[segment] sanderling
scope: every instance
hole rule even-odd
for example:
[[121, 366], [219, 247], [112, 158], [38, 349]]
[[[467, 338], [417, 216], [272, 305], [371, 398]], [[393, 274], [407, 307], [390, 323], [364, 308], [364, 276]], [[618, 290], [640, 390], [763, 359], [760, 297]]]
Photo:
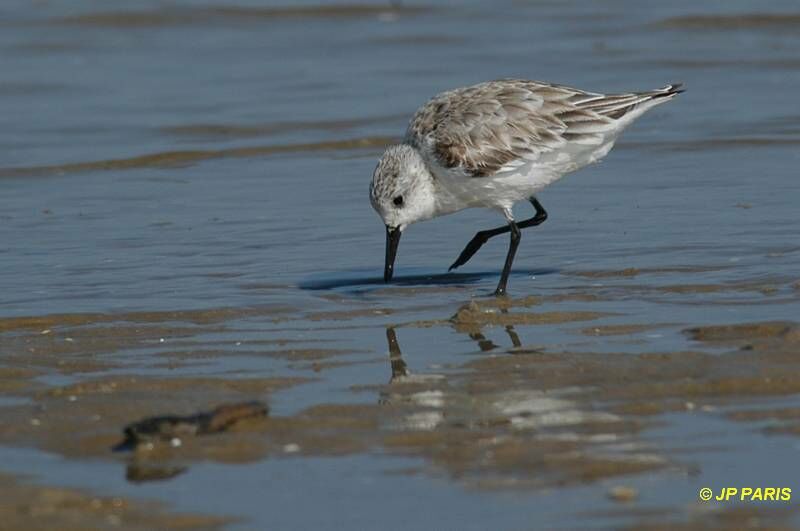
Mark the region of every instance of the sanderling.
[[[495, 295], [505, 295], [508, 277], [521, 236], [520, 229], [539, 225], [547, 219], [547, 213], [534, 194], [566, 174], [599, 160], [609, 152], [621, 131], [647, 110], [681, 93], [680, 84], [673, 84], [654, 91], [606, 95], [537, 81], [507, 79], [482, 83], [441, 93], [418, 109], [411, 120], [402, 143], [389, 147], [382, 156], [374, 172], [370, 188], [371, 204], [386, 224], [385, 282], [391, 281], [397, 249], [402, 232], [410, 224], [474, 207], [490, 208], [503, 213], [508, 225], [476, 233], [449, 269], [464, 265], [489, 238], [510, 231], [510, 244]], [[518, 222], [513, 219], [512, 206], [520, 200], [528, 200], [535, 209], [534, 217]]]

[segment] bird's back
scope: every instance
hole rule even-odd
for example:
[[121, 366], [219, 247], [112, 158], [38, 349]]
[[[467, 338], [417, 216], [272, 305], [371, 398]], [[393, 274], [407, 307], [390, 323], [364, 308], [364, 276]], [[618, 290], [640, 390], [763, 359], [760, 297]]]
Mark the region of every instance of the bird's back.
[[497, 177], [525, 168], [569, 172], [606, 154], [621, 130], [650, 107], [668, 100], [681, 91], [679, 85], [672, 85], [650, 92], [605, 95], [536, 81], [508, 79], [488, 82], [440, 93], [417, 110], [408, 127], [405, 142], [417, 148], [435, 173], [445, 172], [467, 178]]

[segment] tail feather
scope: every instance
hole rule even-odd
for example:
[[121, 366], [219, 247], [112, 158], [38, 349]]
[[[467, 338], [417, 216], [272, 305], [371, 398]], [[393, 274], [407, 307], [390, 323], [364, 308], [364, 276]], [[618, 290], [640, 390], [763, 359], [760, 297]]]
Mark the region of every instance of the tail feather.
[[656, 100], [660, 103], [669, 99], [683, 92], [682, 83], [674, 83], [659, 89], [651, 91], [639, 93], [619, 94], [586, 100], [577, 104], [582, 108], [592, 111], [612, 119], [619, 119], [626, 115], [644, 103]]
[[643, 93], [649, 95], [653, 99], [668, 97], [672, 97], [678, 94], [685, 92], [685, 89], [683, 89], [683, 83], [675, 83], [666, 86], [660, 89], [646, 93]]

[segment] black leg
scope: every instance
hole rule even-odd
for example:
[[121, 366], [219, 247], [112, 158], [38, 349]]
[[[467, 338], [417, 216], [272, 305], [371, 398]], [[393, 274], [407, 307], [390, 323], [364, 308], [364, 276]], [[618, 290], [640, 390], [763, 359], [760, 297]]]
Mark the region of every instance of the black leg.
[[513, 262], [514, 257], [521, 239], [521, 232], [516, 222], [512, 220], [509, 222], [510, 238], [510, 243], [506, 259], [497, 288], [495, 292], [495, 296], [501, 296], [506, 294], [506, 287], [508, 278]]
[[[507, 225], [493, 229], [478, 232], [466, 246], [457, 259], [449, 268], [449, 270], [455, 269], [466, 263], [491, 237], [511, 231], [509, 225]], [[529, 200], [536, 210], [535, 216], [517, 223], [517, 227], [521, 229], [539, 225], [547, 219], [547, 213], [543, 207], [535, 197], [531, 197]]]

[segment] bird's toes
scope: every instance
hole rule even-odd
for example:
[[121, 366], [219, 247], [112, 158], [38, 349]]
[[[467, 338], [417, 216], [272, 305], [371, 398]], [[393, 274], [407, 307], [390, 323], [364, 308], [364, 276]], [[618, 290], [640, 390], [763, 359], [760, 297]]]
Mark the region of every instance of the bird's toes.
[[454, 263], [450, 266], [449, 270], [452, 270], [462, 266], [463, 265], [468, 262], [472, 255], [465, 255], [465, 253], [462, 253]]

